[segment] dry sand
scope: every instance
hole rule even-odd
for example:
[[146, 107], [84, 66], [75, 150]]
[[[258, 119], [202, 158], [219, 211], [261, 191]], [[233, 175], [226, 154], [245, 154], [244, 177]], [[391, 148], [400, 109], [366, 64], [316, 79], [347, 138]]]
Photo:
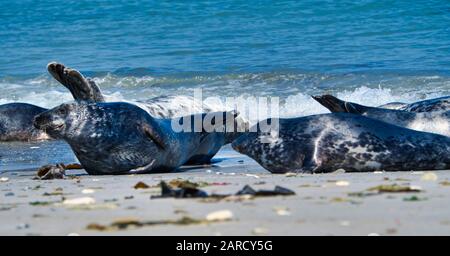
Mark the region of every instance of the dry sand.
[[[287, 176], [283, 175], [273, 175], [265, 171], [250, 159], [225, 149], [217, 158], [223, 160], [213, 165], [200, 168], [185, 168], [181, 173], [114, 176], [90, 176], [81, 171], [68, 171], [77, 177], [61, 180], [32, 180], [36, 171], [3, 171], [0, 175], [0, 222], [0, 235], [215, 235], [402, 235], [450, 235], [450, 171], [420, 172], [341, 173]], [[186, 179], [194, 182], [229, 183], [225, 185], [211, 185], [200, 188], [210, 193], [224, 194], [238, 192], [246, 183], [256, 189], [273, 189], [276, 184], [294, 190], [297, 195], [259, 198], [240, 200], [206, 202], [202, 199], [150, 199], [151, 195], [157, 195], [161, 192], [157, 186], [146, 189], [135, 189], [134, 185], [140, 181], [152, 186], [163, 180], [168, 181], [177, 178]], [[87, 229], [88, 224], [108, 225], [118, 220], [126, 223], [177, 220], [185, 216], [203, 221], [209, 213], [220, 210], [232, 211], [232, 220], [207, 223], [180, 225], [169, 224], [163, 225], [134, 226], [104, 231]], [[396, 184], [411, 188], [420, 187], [422, 192], [386, 193], [375, 193], [366, 190], [382, 184]], [[62, 203], [64, 199], [73, 199], [87, 197], [87, 205], [68, 205]], [[354, 192], [365, 192], [359, 195], [348, 195]]]

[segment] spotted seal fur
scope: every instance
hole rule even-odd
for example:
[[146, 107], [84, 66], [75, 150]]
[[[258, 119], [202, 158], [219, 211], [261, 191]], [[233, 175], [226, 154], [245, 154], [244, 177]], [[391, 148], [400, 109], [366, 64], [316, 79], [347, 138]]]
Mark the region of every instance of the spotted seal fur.
[[392, 124], [411, 129], [419, 131], [430, 132], [448, 136], [450, 136], [450, 110], [446, 111], [442, 111], [420, 112], [418, 113], [401, 110], [395, 110], [364, 106], [359, 104], [343, 101], [331, 95], [325, 95], [321, 96], [313, 96], [314, 99], [332, 112], [341, 112], [357, 114], [383, 121]]
[[[181, 165], [189, 163], [203, 164], [209, 162], [222, 146], [228, 142], [227, 132], [206, 130], [177, 132], [172, 129], [172, 119], [158, 119], [153, 117], [145, 110], [133, 104], [123, 102], [101, 103], [77, 102], [64, 104], [36, 116], [34, 123], [37, 128], [45, 131], [53, 137], [65, 140], [70, 146], [83, 167], [91, 175], [161, 172], [172, 171]], [[201, 114], [189, 116], [181, 120], [191, 120], [199, 117], [204, 123], [204, 118], [217, 115], [222, 116], [223, 127], [231, 127], [229, 121], [235, 128], [235, 118], [237, 114], [232, 112], [221, 112], [214, 114]], [[217, 118], [218, 124], [222, 122]]]
[[[231, 144], [234, 149], [254, 159], [266, 169], [273, 173], [298, 172], [314, 173], [321, 172], [332, 172], [341, 168], [349, 172], [382, 171], [438, 170], [450, 168], [450, 138], [445, 136], [411, 130], [359, 115], [347, 113], [331, 113], [288, 119], [278, 119], [279, 126], [274, 130], [263, 132], [249, 132], [241, 136]], [[273, 123], [273, 118], [268, 120]]]

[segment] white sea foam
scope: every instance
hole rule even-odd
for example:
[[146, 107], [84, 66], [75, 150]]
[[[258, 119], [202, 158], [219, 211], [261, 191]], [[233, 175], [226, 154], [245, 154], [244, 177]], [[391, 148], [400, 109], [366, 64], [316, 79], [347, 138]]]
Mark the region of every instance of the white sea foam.
[[[178, 100], [185, 101], [184, 96], [193, 96], [194, 88], [203, 88], [203, 99], [208, 101], [207, 105], [213, 110], [230, 110], [230, 107], [210, 100], [206, 97], [219, 97], [224, 103], [226, 97], [280, 97], [280, 117], [292, 117], [323, 113], [329, 112], [309, 96], [327, 93], [331, 93], [342, 99], [370, 106], [377, 106], [391, 102], [411, 102], [448, 95], [450, 91], [450, 79], [442, 76], [411, 76], [381, 75], [360, 75], [356, 74], [344, 75], [310, 74], [257, 73], [257, 74], [198, 75], [192, 76], [144, 76], [140, 77], [128, 76], [122, 77], [110, 74], [94, 78], [105, 94], [107, 101], [144, 101], [161, 95], [174, 96], [173, 105], [176, 105]], [[48, 108], [54, 107], [64, 102], [73, 100], [71, 94], [62, 86], [48, 75], [44, 75], [29, 79], [3, 78], [0, 82], [0, 104], [15, 102], [25, 102]]]

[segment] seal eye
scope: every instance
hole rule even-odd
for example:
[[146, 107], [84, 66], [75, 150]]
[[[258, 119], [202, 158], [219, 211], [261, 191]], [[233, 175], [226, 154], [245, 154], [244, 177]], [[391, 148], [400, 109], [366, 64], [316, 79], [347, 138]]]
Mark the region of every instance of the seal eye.
[[67, 114], [67, 109], [65, 108], [61, 108], [58, 110], [58, 114], [63, 115], [63, 116]]

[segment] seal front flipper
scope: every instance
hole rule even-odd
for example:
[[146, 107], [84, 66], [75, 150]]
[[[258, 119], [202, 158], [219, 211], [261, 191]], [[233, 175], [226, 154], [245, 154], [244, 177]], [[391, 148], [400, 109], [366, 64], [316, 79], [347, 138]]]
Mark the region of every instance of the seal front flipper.
[[68, 89], [69, 89], [75, 100], [79, 101], [83, 101], [104, 102], [104, 98], [99, 88], [92, 79], [86, 78], [77, 70], [66, 67], [60, 63], [52, 62], [47, 65], [48, 72], [52, 75], [53, 79], [54, 78]]
[[152, 120], [151, 124], [147, 123], [143, 123], [141, 124], [141, 128], [147, 138], [155, 143], [161, 149], [166, 149], [169, 147], [166, 134], [162, 131], [161, 127], [158, 125], [156, 121]]
[[311, 96], [312, 98], [328, 109], [332, 112], [340, 112], [357, 114], [361, 114], [367, 111], [368, 108], [364, 106], [354, 103], [341, 100], [331, 95], [324, 95], [320, 96]]

